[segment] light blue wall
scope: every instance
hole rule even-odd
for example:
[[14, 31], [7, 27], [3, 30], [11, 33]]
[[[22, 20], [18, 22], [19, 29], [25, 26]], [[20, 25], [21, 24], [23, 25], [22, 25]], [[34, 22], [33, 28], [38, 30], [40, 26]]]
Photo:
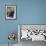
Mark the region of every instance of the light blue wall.
[[24, 1], [20, 1], [20, 5], [19, 6], [21, 10], [20, 11], [20, 23], [23, 24], [46, 24], [46, 0], [22, 0]]
[[[7, 37], [10, 32], [14, 32], [15, 30], [16, 34], [18, 32], [17, 27], [18, 24], [46, 24], [46, 0], [0, 0], [0, 43], [8, 43], [8, 41]], [[5, 4], [15, 4], [17, 8], [17, 19], [15, 20], [5, 20]], [[16, 41], [17, 43], [17, 40]]]

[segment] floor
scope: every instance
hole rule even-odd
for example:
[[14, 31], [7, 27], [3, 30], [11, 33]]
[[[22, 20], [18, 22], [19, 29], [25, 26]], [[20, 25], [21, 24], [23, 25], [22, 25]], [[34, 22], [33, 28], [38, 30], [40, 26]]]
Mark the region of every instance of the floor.
[[[8, 44], [0, 44], [0, 46], [8, 46]], [[18, 44], [13, 44], [15, 45], [9, 45], [12, 46], [18, 46]]]
[[20, 45], [21, 46], [46, 46], [46, 42], [44, 41], [36, 41], [32, 42], [31, 40], [25, 41], [26, 40], [21, 40]]

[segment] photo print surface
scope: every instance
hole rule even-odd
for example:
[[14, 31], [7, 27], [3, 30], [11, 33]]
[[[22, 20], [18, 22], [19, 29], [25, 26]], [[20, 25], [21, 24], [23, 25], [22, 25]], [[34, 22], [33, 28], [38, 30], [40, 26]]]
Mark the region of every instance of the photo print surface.
[[6, 4], [6, 19], [16, 19], [16, 6], [14, 5], [9, 5], [7, 6]]
[[26, 40], [39, 41], [46, 41], [46, 25], [28, 25], [24, 24], [26, 25], [20, 25], [20, 41], [22, 40]]

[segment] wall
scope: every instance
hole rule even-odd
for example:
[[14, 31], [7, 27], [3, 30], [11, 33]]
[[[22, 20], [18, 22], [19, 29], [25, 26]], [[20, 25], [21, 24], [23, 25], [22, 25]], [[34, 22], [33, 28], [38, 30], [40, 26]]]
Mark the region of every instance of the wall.
[[[16, 34], [18, 32], [17, 27], [18, 24], [46, 24], [46, 0], [0, 0], [0, 44], [7, 44], [8, 42], [7, 35], [8, 37], [9, 32], [14, 32], [15, 30]], [[15, 4], [17, 8], [17, 19], [15, 20], [5, 20], [5, 4]], [[17, 43], [17, 40], [16, 41]]]
[[23, 24], [46, 24], [46, 0], [24, 0], [26, 1], [22, 0], [24, 1], [20, 1], [20, 10], [21, 8], [20, 12], [21, 10], [20, 19], [20, 23]]

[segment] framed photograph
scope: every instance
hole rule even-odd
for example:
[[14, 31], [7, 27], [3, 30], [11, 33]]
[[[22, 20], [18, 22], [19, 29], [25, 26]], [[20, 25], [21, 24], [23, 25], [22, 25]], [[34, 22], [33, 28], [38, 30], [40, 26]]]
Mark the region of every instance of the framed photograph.
[[11, 20], [14, 19], [12, 20], [16, 19], [16, 5], [6, 5], [6, 19], [9, 19]]
[[[46, 25], [45, 24], [20, 24], [18, 25], [18, 42], [21, 42], [22, 43], [22, 40], [24, 44], [24, 40], [26, 40], [26, 41], [28, 40], [28, 41], [31, 40], [31, 41], [46, 41]], [[25, 45], [23, 44], [23, 45]]]

